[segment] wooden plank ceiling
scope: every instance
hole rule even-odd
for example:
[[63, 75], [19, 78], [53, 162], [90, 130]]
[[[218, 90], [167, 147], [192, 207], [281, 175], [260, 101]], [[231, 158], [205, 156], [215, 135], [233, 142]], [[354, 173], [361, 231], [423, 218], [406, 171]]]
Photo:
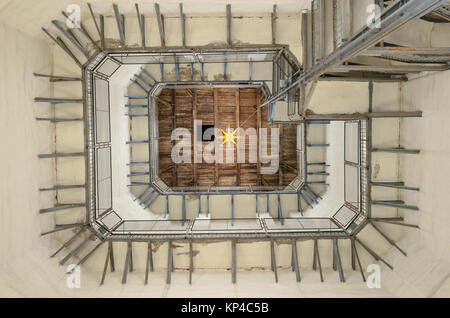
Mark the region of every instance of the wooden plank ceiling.
[[[197, 186], [239, 186], [256, 185], [271, 186], [287, 185], [295, 178], [297, 162], [296, 149], [296, 125], [272, 125], [267, 123], [267, 110], [257, 111], [257, 106], [263, 102], [264, 96], [260, 88], [214, 88], [172, 89], [166, 88], [161, 93], [158, 104], [159, 142], [159, 154], [160, 178], [169, 186], [174, 187]], [[244, 129], [253, 128], [258, 134], [259, 128], [280, 128], [280, 168], [276, 174], [259, 174], [260, 166], [269, 165], [260, 163], [259, 154], [256, 163], [248, 163], [248, 136], [245, 145], [246, 163], [237, 163], [237, 146], [231, 147], [224, 147], [224, 162], [226, 157], [226, 151], [233, 151], [229, 155], [234, 157], [234, 163], [193, 163], [194, 149], [191, 149], [192, 163], [184, 163], [174, 164], [171, 158], [171, 152], [174, 142], [170, 139], [174, 128], [187, 128], [193, 137], [194, 120], [202, 120], [202, 125], [210, 125], [225, 130], [229, 127], [233, 130], [240, 126]], [[203, 148], [211, 141], [205, 141], [201, 143]], [[270, 150], [270, 134], [267, 141]]]

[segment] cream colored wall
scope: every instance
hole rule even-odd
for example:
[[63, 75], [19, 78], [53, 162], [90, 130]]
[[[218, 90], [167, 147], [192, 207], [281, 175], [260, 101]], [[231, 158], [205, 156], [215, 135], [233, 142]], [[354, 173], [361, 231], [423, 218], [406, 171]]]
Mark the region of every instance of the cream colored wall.
[[65, 286], [65, 274], [54, 259], [49, 258], [50, 251], [55, 249], [58, 243], [50, 237], [41, 237], [40, 233], [52, 229], [55, 222], [52, 214], [38, 215], [38, 209], [51, 207], [55, 202], [55, 192], [38, 192], [39, 187], [53, 187], [56, 178], [54, 159], [38, 160], [38, 154], [54, 152], [55, 127], [51, 124], [36, 121], [34, 117], [52, 117], [53, 107], [32, 102], [35, 96], [49, 96], [53, 93], [51, 86], [46, 79], [32, 77], [32, 72], [51, 73], [53, 69], [52, 50], [45, 42], [26, 35], [17, 30], [0, 24], [0, 37], [7, 45], [8, 49], [1, 50], [0, 55], [2, 74], [0, 78], [0, 144], [2, 149], [0, 175], [0, 243], [0, 295], [4, 297], [35, 296], [49, 296], [68, 295], [68, 290]]
[[[450, 171], [447, 163], [450, 152], [448, 139], [449, 131], [446, 121], [449, 115], [448, 105], [450, 98], [448, 87], [450, 80], [450, 71], [434, 74], [415, 79], [401, 85], [402, 111], [423, 110], [423, 119], [405, 119], [401, 121], [400, 132], [400, 139], [402, 146], [421, 150], [420, 155], [402, 156], [400, 160], [400, 179], [410, 186], [416, 186], [420, 188], [420, 192], [404, 191], [400, 196], [406, 203], [419, 206], [420, 212], [403, 210], [400, 215], [405, 217], [405, 222], [419, 225], [421, 230], [405, 229], [405, 235], [398, 245], [407, 247], [409, 253], [408, 258], [402, 258], [392, 251], [388, 254], [396, 261], [398, 270], [393, 273], [389, 273], [387, 288], [397, 295], [425, 297], [436, 296], [450, 297], [450, 293], [444, 291], [438, 292], [446, 283], [450, 274], [450, 256], [448, 247], [450, 242], [448, 207], [446, 191], [449, 187]], [[389, 231], [392, 226], [386, 224], [385, 228]]]
[[[43, 25], [49, 26], [50, 20], [57, 17], [67, 2], [46, 1], [33, 2], [34, 10], [30, 10], [30, 1], [0, 1], [0, 17], [9, 27], [1, 26], [0, 33], [13, 50], [0, 50], [0, 62], [7, 75], [0, 79], [1, 122], [2, 135], [15, 138], [1, 138], [2, 148], [8, 150], [1, 164], [1, 254], [0, 295], [5, 296], [197, 296], [263, 296], [267, 297], [352, 296], [432, 295], [434, 291], [446, 295], [445, 271], [448, 258], [445, 248], [449, 238], [446, 234], [445, 193], [447, 182], [444, 158], [447, 154], [438, 152], [445, 139], [439, 144], [428, 144], [438, 135], [437, 125], [445, 131], [444, 118], [448, 72], [402, 85], [402, 109], [429, 109], [422, 120], [411, 119], [405, 124], [392, 119], [374, 121], [374, 145], [397, 145], [399, 133], [403, 144], [419, 146], [426, 151], [419, 157], [419, 169], [416, 159], [402, 159], [400, 175], [412, 183], [422, 178], [426, 181], [418, 198], [420, 207], [435, 206], [419, 213], [422, 230], [405, 229], [387, 225], [390, 237], [401, 240], [410, 257], [405, 258], [384, 241], [368, 226], [361, 235], [362, 239], [397, 268], [394, 272], [383, 270], [382, 290], [367, 289], [361, 281], [359, 273], [350, 270], [350, 242], [340, 242], [347, 284], [339, 284], [337, 272], [331, 270], [332, 250], [330, 241], [320, 241], [321, 262], [325, 270], [325, 283], [320, 284], [318, 274], [311, 271], [312, 257], [312, 242], [297, 242], [303, 281], [298, 285], [290, 268], [290, 244], [279, 244], [276, 249], [280, 281], [275, 285], [271, 271], [259, 271], [255, 267], [269, 268], [269, 246], [266, 241], [237, 245], [238, 284], [232, 286], [229, 272], [225, 271], [232, 264], [230, 243], [195, 244], [195, 271], [192, 287], [187, 282], [187, 271], [188, 261], [186, 245], [175, 248], [175, 271], [172, 285], [166, 287], [164, 278], [167, 259], [167, 245], [156, 248], [154, 253], [156, 272], [150, 275], [150, 286], [143, 286], [143, 272], [145, 264], [146, 243], [133, 243], [136, 272], [129, 275], [129, 284], [121, 285], [120, 280], [126, 247], [122, 243], [115, 244], [116, 272], [108, 275], [105, 287], [98, 286], [106, 250], [105, 244], [83, 266], [81, 290], [70, 290], [65, 287], [64, 268], [57, 265], [57, 259], [49, 259], [48, 255], [73, 234], [71, 230], [60, 233], [53, 238], [39, 236], [39, 232], [52, 228], [54, 222], [72, 222], [83, 217], [84, 209], [79, 209], [75, 214], [61, 212], [43, 216], [37, 214], [38, 209], [51, 206], [55, 200], [55, 193], [38, 193], [38, 187], [53, 185], [55, 181], [63, 183], [84, 182], [84, 160], [77, 158], [58, 160], [57, 174], [53, 160], [37, 160], [37, 154], [58, 151], [79, 151], [83, 146], [81, 123], [57, 124], [37, 123], [33, 117], [52, 114], [50, 106], [31, 102], [34, 96], [82, 97], [80, 83], [50, 85], [44, 80], [31, 77], [32, 71], [51, 72], [60, 75], [79, 76], [79, 71], [60, 49], [43, 41], [38, 29]], [[317, 113], [368, 111], [367, 83], [319, 83], [310, 108]], [[225, 40], [224, 18], [209, 17], [192, 1], [185, 1], [185, 10], [189, 17], [186, 26], [188, 46]], [[260, 32], [270, 27], [268, 15], [272, 4], [264, 0], [260, 8], [266, 14], [233, 19], [232, 39], [248, 43], [269, 43], [271, 32]], [[300, 23], [298, 14], [283, 13], [278, 20], [279, 42], [289, 44], [300, 61]], [[374, 111], [400, 109], [400, 91], [397, 84], [375, 84]], [[396, 155], [378, 154], [374, 158], [374, 180], [397, 180], [399, 159]], [[177, 19], [167, 16], [167, 44], [179, 44], [181, 40]], [[56, 116], [81, 116], [81, 105], [56, 105]], [[59, 191], [58, 202], [71, 202], [84, 199], [83, 191]], [[137, 24], [127, 17], [127, 36], [131, 43], [138, 43]], [[118, 37], [114, 19], [108, 16], [106, 23], [108, 37]], [[178, 1], [169, 1], [161, 5], [162, 10], [176, 15]], [[94, 7], [113, 14], [110, 1], [94, 1]], [[223, 2], [209, 1], [206, 7], [213, 12], [222, 12]], [[299, 12], [304, 3], [290, 1], [278, 5], [281, 11], [289, 5], [300, 7], [288, 12]], [[218, 211], [228, 211], [225, 197], [211, 206]], [[158, 32], [147, 32], [150, 45], [159, 46]], [[132, 12], [131, 3], [117, 0], [122, 12]], [[359, 250], [364, 267], [373, 262], [369, 254]], [[384, 198], [388, 195], [397, 198], [397, 192], [374, 192], [374, 197]], [[374, 209], [374, 215], [379, 216], [396, 214], [384, 209]], [[155, 19], [149, 19], [148, 30], [156, 30]], [[242, 4], [242, 13], [248, 5], [232, 1], [232, 9]], [[436, 103], [425, 108], [421, 102], [429, 99]], [[143, 13], [152, 12], [151, 4], [145, 3]], [[419, 174], [425, 172], [432, 168], [433, 178]], [[408, 202], [415, 202], [414, 193], [404, 199]], [[95, 34], [91, 21], [85, 21], [89, 30]], [[27, 25], [19, 24], [27, 18], [33, 17]], [[47, 13], [36, 16], [34, 9]], [[189, 16], [189, 10], [201, 13]], [[441, 38], [436, 32], [432, 39]], [[409, 100], [413, 106], [406, 105], [405, 100]], [[441, 105], [433, 111], [433, 105]], [[431, 275], [431, 283], [426, 282]]]

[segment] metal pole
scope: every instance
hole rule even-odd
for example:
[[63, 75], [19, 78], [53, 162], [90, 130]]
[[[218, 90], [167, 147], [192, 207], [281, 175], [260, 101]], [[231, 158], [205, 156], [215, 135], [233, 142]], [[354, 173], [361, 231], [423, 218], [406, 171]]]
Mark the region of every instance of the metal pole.
[[274, 273], [275, 278], [275, 282], [278, 283], [278, 278], [277, 269], [276, 258], [275, 254], [274, 241], [272, 240], [270, 240], [271, 258], [271, 266], [272, 270]]
[[341, 260], [340, 254], [339, 252], [338, 241], [339, 240], [335, 239], [333, 241], [333, 247], [336, 260], [337, 264], [338, 271], [339, 273], [340, 281], [344, 283], [345, 281], [342, 265]]
[[291, 89], [298, 86], [302, 83], [306, 83], [319, 77], [325, 73], [332, 67], [342, 63], [366, 49], [377, 43], [387, 35], [414, 18], [419, 17], [433, 10], [437, 7], [443, 4], [446, 0], [411, 0], [407, 2], [398, 1], [383, 11], [380, 18], [382, 27], [378, 29], [367, 26], [348, 41], [344, 43], [319, 63], [315, 64], [310, 70], [301, 76], [291, 84], [274, 95], [259, 107], [263, 107], [272, 103], [282, 97]]
[[231, 243], [232, 245], [232, 270], [231, 268], [232, 274], [232, 283], [235, 284], [236, 282], [236, 243], [233, 239]]
[[192, 280], [193, 264], [193, 244], [191, 240], [189, 243], [189, 284], [192, 284]]
[[182, 46], [185, 47], [186, 45], [185, 27], [185, 16], [183, 12], [183, 4], [181, 3], [179, 4], [180, 12], [180, 16], [181, 28], [182, 42]]
[[380, 228], [374, 224], [373, 223], [373, 222], [369, 220], [369, 222], [374, 229], [387, 241], [399, 251], [405, 256], [407, 256], [406, 252], [399, 247], [396, 243], [383, 232], [382, 232]]
[[293, 260], [296, 276], [296, 281], [299, 282], [301, 281], [299, 266], [299, 264], [297, 252], [296, 240], [294, 239], [292, 239], [292, 254]]
[[109, 257], [111, 250], [112, 241], [110, 239], [108, 242], [108, 248], [104, 265], [104, 267], [101, 280], [100, 285], [103, 285], [105, 280], [107, 270], [109, 261]]
[[319, 270], [321, 282], [325, 282], [324, 281], [322, 270], [321, 264], [319, 251], [318, 246], [318, 241], [319, 240], [315, 239], [314, 247], [315, 251], [315, 254], [317, 258], [317, 264], [319, 268]]
[[125, 37], [124, 26], [122, 22], [122, 17], [119, 12], [118, 7], [116, 4], [113, 4], [114, 14], [115, 12], [115, 17], [118, 28], [121, 44], [122, 48], [125, 48]]
[[168, 261], [166, 279], [166, 284], [170, 284], [171, 282], [171, 273], [173, 270], [173, 256], [172, 245], [171, 241], [168, 241]]
[[165, 36], [164, 23], [164, 19], [160, 11], [160, 8], [158, 3], [155, 3], [154, 5], [157, 17], [159, 31], [160, 35], [161, 45], [163, 47], [165, 47]]

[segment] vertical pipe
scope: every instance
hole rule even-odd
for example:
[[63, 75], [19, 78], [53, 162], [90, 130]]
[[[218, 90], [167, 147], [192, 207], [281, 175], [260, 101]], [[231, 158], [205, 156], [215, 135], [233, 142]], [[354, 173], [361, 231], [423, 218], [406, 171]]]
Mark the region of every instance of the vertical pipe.
[[274, 241], [272, 240], [270, 240], [271, 256], [271, 264], [272, 270], [274, 273], [275, 278], [275, 282], [278, 283], [278, 276], [277, 271], [276, 258], [275, 254]]
[[129, 268], [130, 259], [131, 255], [131, 248], [130, 241], [128, 241], [127, 245], [127, 249], [125, 261], [123, 273], [122, 278], [122, 284], [126, 284], [127, 280], [127, 276]]
[[186, 196], [184, 195], [182, 195], [182, 225], [184, 226], [186, 219]]
[[355, 243], [353, 239], [351, 239], [351, 265], [353, 270], [356, 270], [355, 256], [354, 251], [354, 247]]
[[180, 13], [181, 32], [182, 40], [182, 46], [184, 47], [186, 46], [185, 31], [185, 16], [183, 12], [183, 4], [181, 3], [179, 3]]
[[161, 81], [162, 82], [164, 82], [164, 65], [162, 62], [160, 65]]
[[301, 201], [300, 191], [298, 194], [297, 192], [297, 199], [298, 209], [301, 215], [302, 217], [303, 215], [303, 211]]
[[206, 200], [206, 217], [210, 216], [209, 215], [209, 195], [207, 195]]
[[334, 252], [337, 264], [340, 280], [340, 281], [344, 283], [345, 281], [340, 255], [339, 250], [338, 244], [338, 240], [336, 239], [333, 240], [334, 248]]
[[227, 32], [227, 42], [228, 46], [231, 46], [231, 6], [232, 5], [228, 4], [226, 6], [226, 18], [227, 24], [226, 22]]
[[193, 245], [192, 241], [190, 242], [189, 243], [189, 284], [192, 284], [192, 280], [193, 266]]
[[105, 33], [105, 29], [104, 16], [102, 15], [99, 16], [100, 20], [101, 38], [101, 46], [104, 51], [106, 48]]
[[356, 247], [356, 245], [354, 241], [354, 238], [351, 238], [352, 242], [353, 242], [352, 247], [353, 251], [357, 261], [361, 274], [363, 281], [366, 282], [366, 280], [363, 269], [362, 268], [358, 253]]
[[173, 270], [172, 265], [173, 267], [173, 254], [171, 241], [168, 241], [168, 261], [166, 277], [166, 284], [170, 284], [171, 282], [171, 273]]
[[236, 243], [233, 239], [232, 244], [232, 283], [235, 284], [236, 282]]
[[164, 214], [164, 218], [167, 218], [167, 216], [169, 213], [169, 197], [168, 195], [164, 196], [166, 197], [165, 206]]
[[203, 62], [199, 63], [201, 64], [201, 81], [204, 81], [204, 63]]
[[276, 28], [277, 10], [277, 6], [275, 3], [273, 6], [273, 10], [271, 14], [271, 26], [272, 40], [272, 44], [275, 45], [276, 43]]
[[158, 26], [160, 35], [161, 45], [163, 47], [165, 47], [165, 36], [164, 23], [164, 19], [160, 11], [160, 8], [158, 3], [155, 3], [154, 5], [157, 17]]
[[231, 195], [231, 224], [233, 227], [234, 223], [234, 195]]
[[104, 267], [101, 280], [100, 285], [103, 285], [105, 280], [107, 270], [109, 261], [110, 254], [112, 246], [112, 242], [110, 239], [108, 242], [108, 248], [104, 265]]
[[294, 239], [292, 239], [292, 252], [293, 260], [296, 276], [296, 281], [299, 282], [301, 281], [299, 266], [299, 264], [297, 252], [296, 240]]
[[308, 28], [307, 19], [308, 15], [307, 10], [303, 10], [302, 12], [301, 19], [301, 30], [302, 50], [302, 56], [303, 72], [306, 72], [308, 69], [308, 38], [307, 36], [308, 32]]

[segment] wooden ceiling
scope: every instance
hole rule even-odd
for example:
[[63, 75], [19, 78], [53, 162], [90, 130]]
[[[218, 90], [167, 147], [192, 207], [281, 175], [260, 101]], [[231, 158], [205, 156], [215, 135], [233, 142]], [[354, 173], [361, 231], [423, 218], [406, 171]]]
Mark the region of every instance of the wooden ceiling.
[[[159, 96], [158, 109], [159, 137], [159, 155], [160, 177], [168, 186], [175, 187], [198, 186], [284, 186], [289, 184], [295, 177], [297, 173], [296, 138], [296, 125], [272, 125], [267, 123], [267, 109], [257, 110], [257, 106], [265, 100], [261, 88], [205, 88], [175, 89], [165, 88]], [[234, 157], [233, 163], [193, 163], [193, 145], [191, 149], [192, 163], [184, 163], [174, 164], [171, 158], [172, 147], [175, 143], [171, 138], [172, 131], [176, 128], [185, 128], [189, 130], [193, 139], [194, 120], [202, 120], [202, 125], [210, 125], [225, 130], [229, 127], [233, 130], [239, 127], [245, 129], [254, 128], [257, 136], [260, 128], [280, 128], [280, 167], [276, 174], [260, 174], [260, 168], [268, 164], [261, 163], [258, 154], [257, 163], [248, 163], [248, 150], [249, 146], [248, 137], [245, 145], [246, 163], [237, 163], [237, 146], [231, 147], [224, 147], [224, 159], [227, 151], [233, 151], [229, 155]], [[202, 141], [202, 149], [212, 141]], [[268, 138], [268, 149], [270, 149], [270, 138]]]

